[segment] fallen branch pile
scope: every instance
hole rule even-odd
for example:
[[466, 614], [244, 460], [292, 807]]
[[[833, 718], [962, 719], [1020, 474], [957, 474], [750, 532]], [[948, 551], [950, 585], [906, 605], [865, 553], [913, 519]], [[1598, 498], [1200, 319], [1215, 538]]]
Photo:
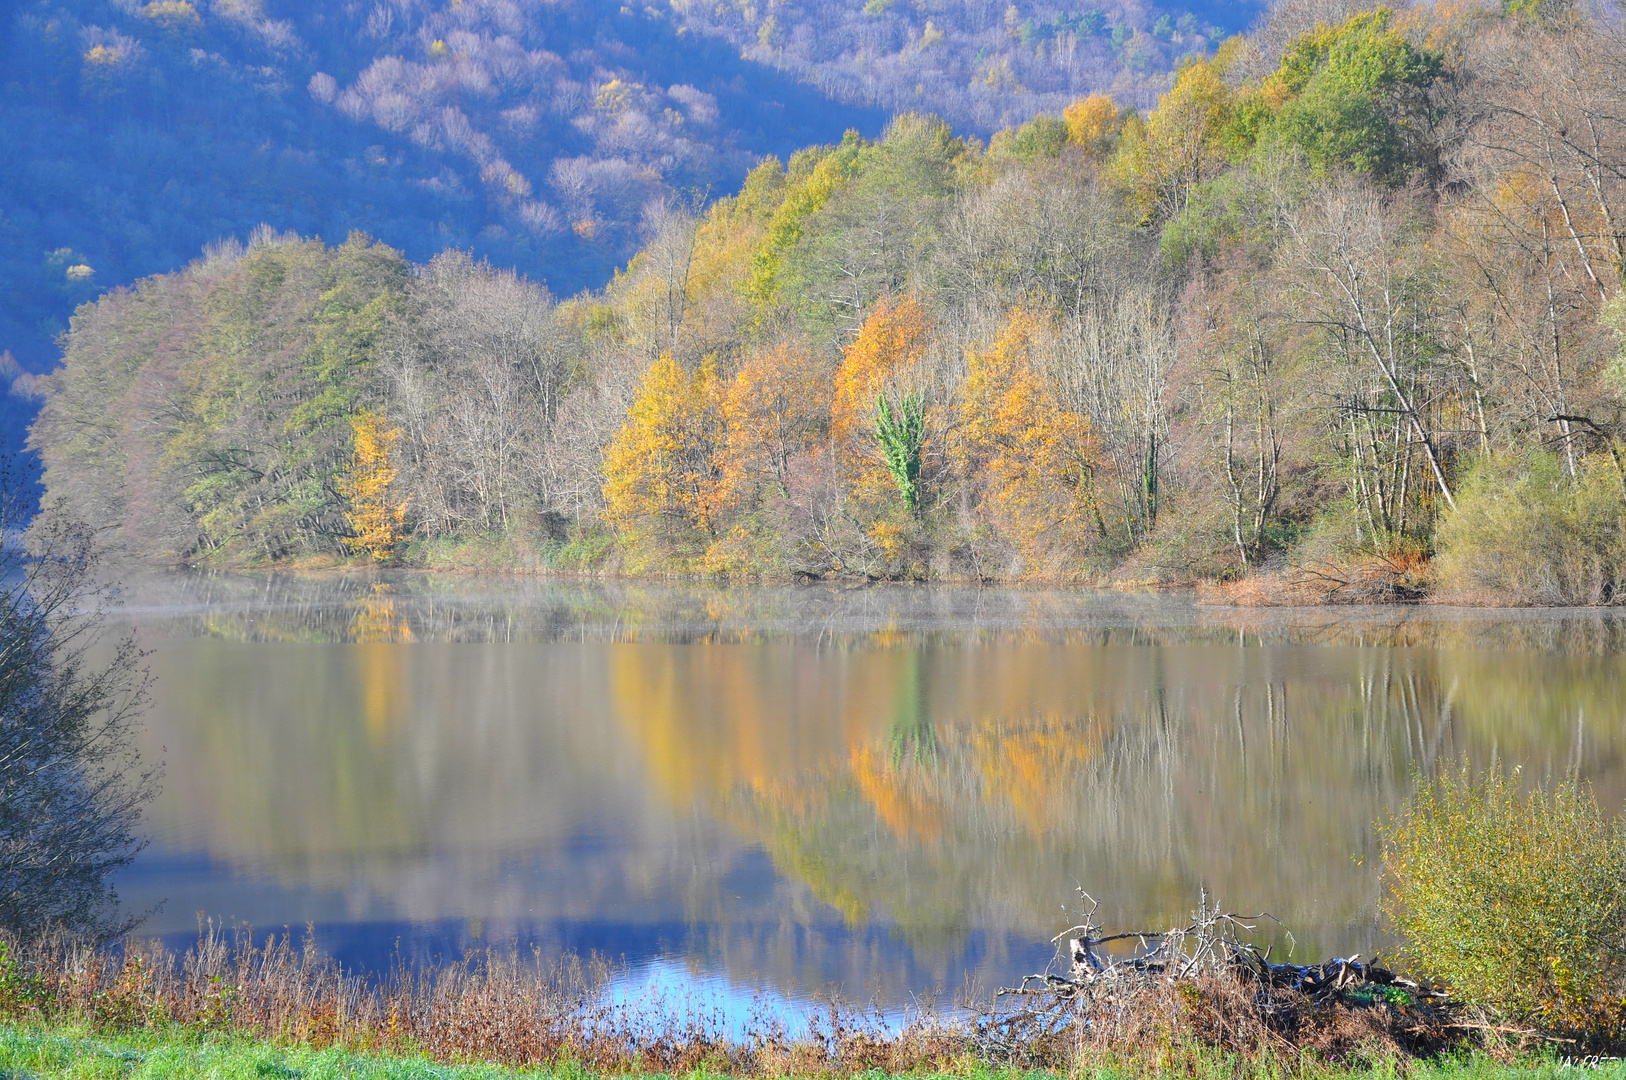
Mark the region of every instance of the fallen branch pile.
[[1261, 949], [1253, 940], [1270, 915], [1241, 916], [1211, 905], [1205, 893], [1190, 923], [1166, 930], [1105, 933], [1095, 918], [1099, 905], [1085, 893], [1088, 908], [1080, 922], [1056, 937], [1060, 964], [999, 991], [994, 1007], [976, 1024], [972, 1039], [981, 1057], [1014, 1063], [1073, 1062], [1094, 1056], [1122, 1057], [1133, 1048], [1161, 1047], [1166, 1055], [1204, 1047], [1250, 1058], [1296, 1059], [1308, 1054], [1324, 1060], [1417, 1056], [1470, 1047], [1514, 1054], [1542, 1039], [1538, 1032], [1491, 1022], [1450, 1000], [1446, 993], [1356, 956], [1307, 965], [1272, 962], [1272, 948]]

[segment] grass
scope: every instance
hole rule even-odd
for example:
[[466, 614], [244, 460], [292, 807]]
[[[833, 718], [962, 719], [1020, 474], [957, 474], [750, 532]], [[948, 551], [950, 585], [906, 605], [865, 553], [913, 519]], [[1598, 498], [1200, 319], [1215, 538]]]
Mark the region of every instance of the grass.
[[[594, 1074], [571, 1062], [547, 1068], [519, 1069], [487, 1064], [440, 1064], [421, 1057], [357, 1053], [341, 1049], [275, 1045], [265, 1041], [184, 1030], [171, 1033], [147, 1031], [119, 1034], [98, 1033], [81, 1026], [0, 1026], [0, 1080], [341, 1080], [584, 1080]], [[1626, 1079], [1626, 1060], [1572, 1063], [1552, 1058], [1532, 1058], [1509, 1065], [1478, 1056], [1432, 1062], [1412, 1062], [1400, 1069], [1392, 1062], [1360, 1067], [1316, 1065], [1297, 1070], [1245, 1065], [1233, 1057], [1216, 1054], [1195, 1071], [1186, 1063], [1169, 1073], [1195, 1080], [1238, 1080], [1242, 1077], [1302, 1077], [1308, 1080], [1479, 1080], [1536, 1080], [1589, 1077]], [[910, 1073], [917, 1080], [950, 1075], [963, 1080], [1044, 1080], [1058, 1074], [969, 1066], [951, 1073]], [[1103, 1067], [1084, 1070], [1081, 1075], [1130, 1078], [1146, 1075], [1142, 1070]], [[631, 1074], [653, 1078], [699, 1078], [717, 1075], [700, 1068], [686, 1073]], [[866, 1075], [882, 1080], [888, 1074], [878, 1072]]]
[[367, 1055], [331, 1048], [279, 1047], [266, 1042], [228, 1037], [167, 1036], [146, 1031], [121, 1035], [94, 1034], [80, 1027], [50, 1029], [0, 1028], [0, 1076], [10, 1080], [205, 1080], [328, 1080], [506, 1080], [527, 1077], [565, 1077], [565, 1071], [520, 1071], [487, 1064], [445, 1065], [419, 1058]]

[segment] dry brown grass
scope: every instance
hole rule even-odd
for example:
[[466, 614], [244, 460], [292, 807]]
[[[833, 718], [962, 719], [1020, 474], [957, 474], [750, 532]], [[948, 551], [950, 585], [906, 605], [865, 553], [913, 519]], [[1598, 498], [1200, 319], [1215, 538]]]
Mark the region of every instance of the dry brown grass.
[[1075, 1072], [1106, 1063], [1148, 1073], [1201, 1065], [1221, 1058], [1293, 1068], [1308, 1062], [1353, 1063], [1401, 1059], [1464, 1047], [1520, 1049], [1520, 1039], [1492, 1042], [1441, 1005], [1413, 1007], [1263, 987], [1239, 973], [1209, 969], [1187, 976], [1152, 975], [1045, 997], [1001, 997], [994, 1004], [916, 1016], [891, 1028], [876, 1014], [834, 1004], [794, 1034], [766, 1008], [740, 1036], [706, 1013], [618, 1003], [606, 992], [613, 971], [602, 962], [567, 959], [553, 964], [485, 951], [455, 963], [375, 980], [345, 973], [307, 944], [283, 936], [258, 944], [209, 931], [183, 957], [137, 942], [111, 952], [58, 943], [0, 953], [0, 1019], [33, 1024], [79, 1023], [107, 1031], [221, 1032], [291, 1044], [521, 1066], [576, 1064], [593, 1073], [681, 1073], [699, 1070], [737, 1075], [852, 1077], [862, 1073], [962, 1072], [979, 1063]]
[[177, 1026], [203, 1032], [227, 1032], [285, 1043], [386, 1053], [418, 1053], [440, 1061], [482, 1061], [521, 1066], [574, 1062], [595, 1073], [720, 1071], [758, 1075], [851, 1075], [876, 1069], [891, 1072], [947, 1068], [967, 1052], [963, 1028], [937, 1016], [921, 1015], [898, 1029], [889, 1028], [878, 1014], [831, 1002], [805, 1030], [793, 1034], [765, 1008], [743, 1038], [731, 1037], [721, 1017], [703, 1010], [618, 1003], [608, 992], [613, 969], [604, 962], [571, 957], [552, 963], [493, 950], [472, 953], [460, 961], [375, 979], [343, 972], [312, 945], [283, 935], [255, 944], [249, 936], [208, 931], [184, 955], [176, 956], [155, 943], [131, 941], [114, 951], [55, 942], [18, 950], [0, 943], [0, 1018], [43, 1024], [77, 1022], [111, 1030], [160, 1030]]
[[1425, 556], [1412, 550], [1329, 561], [1308, 562], [1279, 572], [1254, 574], [1234, 581], [1200, 585], [1198, 590], [1201, 603], [1223, 606], [1254, 607], [1416, 603], [1427, 597], [1430, 587], [1430, 565]]

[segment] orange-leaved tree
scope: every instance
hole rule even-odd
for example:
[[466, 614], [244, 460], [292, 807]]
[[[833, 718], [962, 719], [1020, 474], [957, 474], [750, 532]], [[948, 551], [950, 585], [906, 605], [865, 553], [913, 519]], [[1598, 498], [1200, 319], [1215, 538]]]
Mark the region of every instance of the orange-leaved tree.
[[1022, 556], [1032, 571], [1045, 570], [1044, 559], [1079, 550], [1091, 530], [1104, 531], [1094, 483], [1099, 451], [1086, 416], [1064, 406], [1037, 357], [1037, 340], [1049, 332], [1045, 315], [1018, 307], [1012, 310], [990, 349], [971, 352], [966, 377], [960, 388], [950, 452], [953, 463], [978, 494], [980, 515], [996, 536]]
[[932, 330], [923, 304], [913, 294], [895, 298], [882, 298], [862, 325], [844, 354], [836, 376], [830, 423], [832, 445], [849, 486], [862, 503], [882, 499], [897, 486], [887, 465], [878, 427], [878, 405], [884, 398], [892, 409], [899, 409], [912, 388], [903, 385], [924, 356]]
[[812, 349], [799, 342], [788, 342], [747, 355], [729, 383], [723, 403], [727, 435], [721, 470], [723, 483], [731, 502], [750, 502], [766, 485], [783, 497], [789, 497], [788, 474], [791, 460], [820, 442], [830, 426], [830, 367]]
[[401, 432], [389, 426], [384, 416], [370, 409], [350, 416], [353, 438], [353, 453], [349, 467], [337, 480], [338, 492], [350, 503], [346, 519], [353, 536], [345, 542], [353, 553], [367, 555], [379, 562], [392, 561], [402, 535], [408, 501], [392, 499], [392, 490], [397, 474], [393, 461], [393, 447]]
[[[881, 297], [845, 351], [836, 375], [830, 425], [833, 462], [851, 501], [852, 518], [871, 544], [878, 544], [888, 562], [897, 564], [910, 550], [915, 509], [920, 499], [920, 485], [914, 480], [897, 478], [891, 464], [908, 465], [908, 461], [889, 461], [886, 432], [899, 434], [900, 413], [907, 412], [920, 423], [905, 422], [901, 428], [919, 427], [915, 458], [928, 441], [919, 372], [930, 339], [931, 327], [927, 311], [917, 296]], [[882, 423], [881, 404], [884, 400], [892, 422]], [[892, 439], [893, 449], [906, 449]]]
[[624, 426], [605, 450], [603, 468], [604, 518], [620, 535], [634, 563], [669, 560], [681, 565], [702, 554], [716, 532], [715, 505], [718, 495], [718, 452], [725, 437], [715, 359], [709, 356], [691, 373], [665, 352], [646, 371]]
[[836, 379], [831, 418], [831, 435], [838, 443], [856, 440], [862, 444], [872, 443], [875, 403], [896, 372], [912, 367], [922, 359], [929, 339], [930, 324], [926, 309], [914, 295], [895, 298], [882, 298], [861, 326], [852, 342], [846, 349]]

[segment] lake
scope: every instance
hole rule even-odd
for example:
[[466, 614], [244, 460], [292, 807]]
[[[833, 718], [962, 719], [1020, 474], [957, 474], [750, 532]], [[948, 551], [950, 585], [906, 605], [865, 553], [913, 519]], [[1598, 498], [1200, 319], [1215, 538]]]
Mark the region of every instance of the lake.
[[1183, 923], [1204, 890], [1230, 911], [1272, 913], [1267, 935], [1302, 961], [1383, 950], [1377, 824], [1405, 799], [1417, 776], [1462, 762], [1519, 764], [1528, 778], [1587, 777], [1611, 810], [1626, 796], [1626, 621], [1598, 611], [1470, 611], [1432, 608], [1252, 610], [1200, 606], [1194, 596], [824, 585], [743, 589], [422, 577], [364, 579], [175, 575], [131, 582], [124, 611], [156, 675], [143, 752], [167, 764], [163, 792], [146, 817], [152, 843], [119, 883], [129, 906], [162, 905], [145, 930], [185, 946], [200, 919], [305, 934], [347, 966], [376, 970], [490, 946], [602, 954], [625, 961], [631, 978], [698, 987], [735, 1007], [759, 993], [794, 1004], [828, 992], [894, 1007], [917, 996], [996, 987], [1043, 968], [1087, 890], [1111, 927], [1145, 929]]

